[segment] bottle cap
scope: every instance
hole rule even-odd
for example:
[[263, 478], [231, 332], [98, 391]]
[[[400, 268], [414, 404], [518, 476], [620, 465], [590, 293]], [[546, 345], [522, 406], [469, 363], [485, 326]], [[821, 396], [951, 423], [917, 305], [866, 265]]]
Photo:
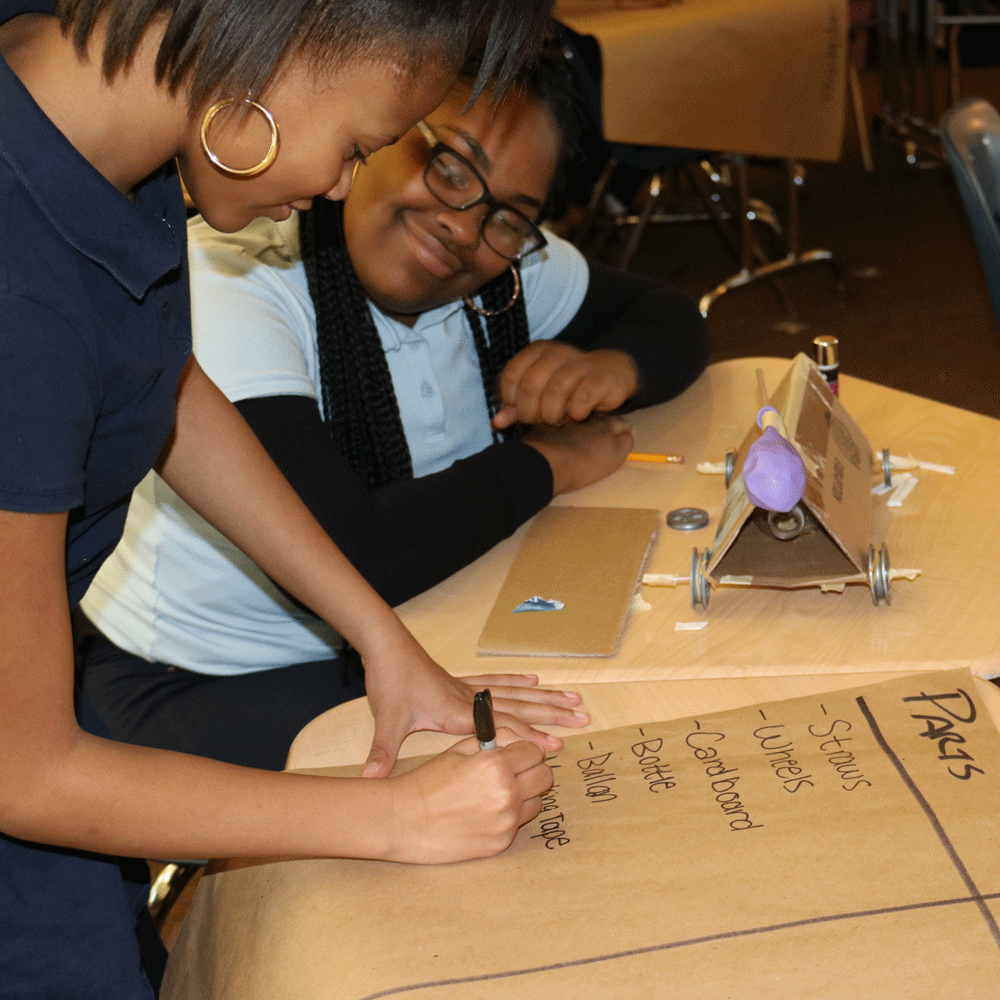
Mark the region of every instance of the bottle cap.
[[814, 338], [813, 342], [815, 346], [817, 363], [821, 368], [835, 367], [839, 365], [839, 345], [838, 338], [830, 335], [822, 335]]

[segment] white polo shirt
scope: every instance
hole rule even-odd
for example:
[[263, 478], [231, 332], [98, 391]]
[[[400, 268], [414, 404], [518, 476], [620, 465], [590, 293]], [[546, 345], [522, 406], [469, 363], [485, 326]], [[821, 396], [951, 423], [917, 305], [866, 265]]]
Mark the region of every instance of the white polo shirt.
[[[211, 674], [234, 674], [329, 658], [340, 645], [339, 636], [323, 622], [293, 605], [243, 553], [232, 545], [187, 506], [154, 472], [134, 492], [122, 541], [100, 571], [80, 606], [115, 644], [146, 659]], [[283, 224], [260, 218], [238, 234], [219, 234], [198, 218], [189, 224], [194, 349], [201, 366], [231, 400], [280, 395], [303, 395], [321, 402], [314, 310], [299, 249], [297, 212]], [[416, 476], [437, 472], [490, 446], [492, 439], [477, 354], [460, 301], [420, 315], [412, 329], [370, 307], [386, 355]], [[550, 234], [548, 246], [522, 263], [521, 273], [531, 339], [550, 339], [560, 332], [579, 310], [589, 282], [586, 262], [572, 245]], [[222, 455], [218, 474], [226, 474]]]

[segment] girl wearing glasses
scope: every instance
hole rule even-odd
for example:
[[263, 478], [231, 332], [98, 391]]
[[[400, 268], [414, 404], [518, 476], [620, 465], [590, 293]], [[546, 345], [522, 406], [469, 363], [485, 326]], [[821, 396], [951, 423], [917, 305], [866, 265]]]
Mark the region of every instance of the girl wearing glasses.
[[[550, 740], [507, 713], [519, 704], [506, 697], [505, 724], [529, 738], [480, 755], [474, 741], [397, 780], [353, 781], [273, 774], [111, 741], [75, 685], [70, 613], [120, 536], [131, 491], [155, 462], [175, 490], [257, 558], [280, 583], [344, 631], [362, 649], [380, 719], [373, 771], [386, 774], [405, 733], [424, 722], [459, 733], [472, 731], [472, 692], [434, 664], [311, 516], [235, 409], [192, 360], [185, 213], [178, 170], [210, 223], [234, 231], [257, 217], [283, 220], [318, 196], [343, 197], [356, 159], [404, 134], [443, 98], [470, 46], [488, 27], [495, 60], [515, 71], [503, 52], [530, 50], [549, 4], [528, 0], [0, 0], [0, 709], [0, 997], [21, 1000], [151, 1000], [157, 977], [156, 932], [144, 919], [143, 858], [302, 854], [388, 858], [424, 862], [488, 855], [504, 849], [552, 779], [540, 759]], [[560, 716], [535, 692], [520, 714], [540, 723]]]
[[[573, 88], [561, 50], [554, 45], [495, 109], [487, 98], [466, 109], [472, 81], [459, 82], [442, 105], [395, 145], [367, 158], [344, 205], [317, 200], [310, 211], [277, 224], [265, 220], [232, 237], [218, 236], [196, 221], [191, 230], [196, 349], [203, 364], [231, 397], [319, 521], [389, 604], [404, 602], [477, 558], [559, 494], [590, 484], [619, 468], [633, 442], [621, 411], [671, 398], [695, 380], [709, 357], [706, 329], [693, 303], [656, 281], [588, 264], [572, 246], [537, 227], [565, 174], [575, 139]], [[118, 738], [280, 769], [296, 732], [320, 712], [364, 691], [334, 632], [285, 597], [250, 561], [197, 518], [154, 476], [135, 495], [125, 542], [100, 574], [83, 607], [105, 636], [88, 640], [84, 686]]]

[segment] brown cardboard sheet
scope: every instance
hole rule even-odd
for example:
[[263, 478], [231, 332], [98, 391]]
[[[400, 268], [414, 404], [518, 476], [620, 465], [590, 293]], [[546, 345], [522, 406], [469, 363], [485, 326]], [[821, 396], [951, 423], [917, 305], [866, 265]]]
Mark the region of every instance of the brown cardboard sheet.
[[570, 737], [551, 761], [556, 776], [538, 817], [523, 828], [509, 851], [494, 859], [437, 867], [336, 860], [246, 861], [205, 875], [175, 951], [189, 960], [170, 963], [162, 1000], [370, 1000], [387, 996], [429, 1000], [507, 1000], [765, 997], [772, 1000], [876, 1000], [946, 995], [952, 1000], [978, 1000], [995, 995], [1000, 969], [1000, 832], [1000, 737], [971, 674], [958, 670], [925, 673], [865, 686], [667, 722], [654, 722]]
[[[477, 652], [490, 655], [613, 656], [661, 516], [658, 510], [643, 508], [603, 508], [549, 507], [538, 513], [513, 562], [480, 637]], [[514, 612], [515, 608], [534, 597], [563, 602], [560, 610]]]

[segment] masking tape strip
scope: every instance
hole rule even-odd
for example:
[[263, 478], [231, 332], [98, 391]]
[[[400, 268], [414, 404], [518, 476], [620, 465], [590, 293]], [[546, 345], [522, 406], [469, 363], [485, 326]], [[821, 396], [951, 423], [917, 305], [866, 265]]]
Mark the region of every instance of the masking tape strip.
[[689, 576], [682, 577], [671, 574], [648, 573], [643, 575], [642, 580], [642, 584], [648, 586], [675, 587], [680, 584], [689, 582]]
[[[954, 475], [956, 470], [954, 466], [917, 460], [911, 454], [904, 457], [892, 454], [890, 450], [890, 465], [892, 469], [908, 470], [917, 468], [949, 475]], [[876, 455], [880, 471], [883, 458], [883, 453], [880, 449]]]
[[917, 485], [918, 481], [915, 477], [911, 477], [895, 488], [887, 503], [888, 507], [901, 507], [905, 500]]

